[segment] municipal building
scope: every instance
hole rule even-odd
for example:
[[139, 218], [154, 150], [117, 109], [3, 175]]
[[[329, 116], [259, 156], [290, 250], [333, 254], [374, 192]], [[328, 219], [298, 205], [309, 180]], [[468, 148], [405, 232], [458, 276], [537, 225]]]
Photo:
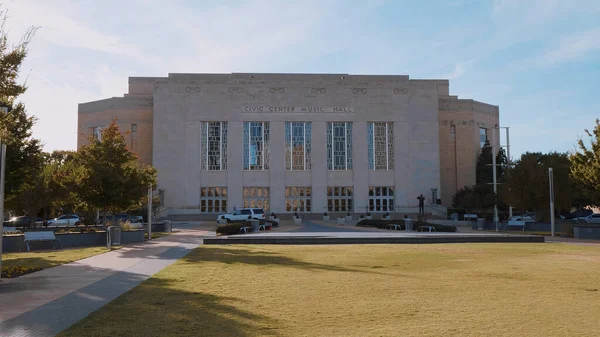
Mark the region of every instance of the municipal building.
[[265, 211], [284, 215], [296, 212], [315, 217], [327, 212], [332, 216], [344, 213], [417, 213], [419, 194], [426, 197], [426, 213], [443, 215], [457, 189], [475, 183], [476, 159], [485, 140], [498, 144], [499, 110], [496, 106], [450, 94], [449, 80], [410, 79], [407, 75], [291, 74], [249, 73], [215, 74], [174, 74], [163, 77], [130, 77], [128, 91], [122, 96], [78, 104], [78, 148], [87, 144], [89, 135], [100, 139], [102, 130], [115, 116], [130, 148], [141, 162], [151, 164], [158, 170], [158, 190], [165, 214], [172, 219], [215, 219], [217, 214], [243, 207], [263, 207]]

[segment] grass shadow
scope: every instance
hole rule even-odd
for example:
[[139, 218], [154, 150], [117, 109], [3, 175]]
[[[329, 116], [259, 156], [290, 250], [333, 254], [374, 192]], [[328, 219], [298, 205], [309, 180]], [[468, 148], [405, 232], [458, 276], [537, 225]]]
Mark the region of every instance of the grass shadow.
[[195, 250], [184, 258], [185, 261], [193, 263], [206, 262], [215, 262], [227, 264], [245, 264], [259, 266], [268, 266], [272, 265], [318, 271], [355, 272], [383, 275], [387, 274], [371, 270], [357, 269], [347, 268], [333, 265], [314, 263], [304, 261], [279, 254], [274, 252], [258, 251], [246, 248], [240, 245], [230, 246], [204, 245]]
[[192, 336], [196, 337], [221, 336], [243, 337], [256, 335], [265, 336], [279, 336], [277, 318], [253, 313], [236, 308], [234, 304], [244, 302], [240, 299], [198, 292], [186, 291], [174, 280], [155, 277], [147, 280], [137, 287], [121, 296], [109, 304], [58, 335], [60, 337], [83, 336], [142, 336], [146, 337], [159, 336], [163, 337], [180, 336]]

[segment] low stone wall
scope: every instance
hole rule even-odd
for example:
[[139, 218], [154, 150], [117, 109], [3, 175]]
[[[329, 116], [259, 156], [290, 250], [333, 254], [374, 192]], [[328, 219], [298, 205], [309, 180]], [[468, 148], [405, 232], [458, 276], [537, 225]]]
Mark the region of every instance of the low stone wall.
[[23, 251], [26, 249], [24, 244], [23, 235], [5, 235], [7, 236], [2, 236], [2, 251], [5, 252], [12, 252]]
[[[525, 224], [525, 231], [540, 232], [551, 232], [551, 223], [541, 223], [529, 222]], [[506, 230], [515, 231], [522, 231], [522, 228], [518, 226], [512, 226], [508, 227], [508, 222], [499, 222], [499, 230], [506, 231]], [[495, 230], [496, 227], [494, 222], [484, 222], [484, 230]], [[565, 226], [561, 223], [557, 222], [555, 225], [555, 232], [562, 232], [565, 230]], [[477, 230], [477, 222], [472, 220], [471, 225], [471, 229]]]
[[596, 240], [600, 240], [600, 226], [598, 225], [574, 225], [573, 230], [575, 239]]
[[[106, 232], [102, 231], [97, 232], [83, 233], [69, 233], [55, 234], [56, 237], [63, 247], [63, 248], [78, 247], [83, 247], [102, 246], [106, 245]], [[9, 236], [2, 236], [3, 243], [2, 250], [4, 252], [13, 252], [26, 251], [26, 248], [23, 235], [11, 235]], [[145, 230], [134, 230], [132, 231], [125, 231], [121, 232], [121, 244], [138, 243], [144, 242]], [[53, 243], [48, 241], [49, 242], [34, 242], [30, 243], [31, 250], [52, 249], [53, 247]]]
[[121, 244], [140, 243], [144, 241], [145, 231], [146, 230], [133, 230], [129, 231], [122, 231], [121, 234]]

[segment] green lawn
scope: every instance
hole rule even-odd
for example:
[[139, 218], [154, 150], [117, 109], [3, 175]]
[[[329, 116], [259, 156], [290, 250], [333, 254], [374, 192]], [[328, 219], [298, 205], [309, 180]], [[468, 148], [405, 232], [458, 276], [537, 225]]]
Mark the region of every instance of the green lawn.
[[396, 336], [598, 336], [600, 309], [600, 246], [582, 246], [562, 244], [439, 244], [431, 245], [233, 246], [203, 246], [58, 336]]
[[38, 267], [44, 269], [71, 262], [92, 256], [108, 252], [107, 247], [86, 247], [84, 248], [72, 248], [52, 250], [34, 251], [30, 252], [10, 253], [3, 253], [2, 258], [2, 267], [27, 267], [34, 268]]

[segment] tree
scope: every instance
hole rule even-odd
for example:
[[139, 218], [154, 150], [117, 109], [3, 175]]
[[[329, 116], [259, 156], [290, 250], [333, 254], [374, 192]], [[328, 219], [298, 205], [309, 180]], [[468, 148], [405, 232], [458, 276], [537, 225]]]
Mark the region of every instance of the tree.
[[585, 132], [590, 141], [587, 146], [583, 139], [578, 140], [578, 149], [568, 157], [571, 164], [570, 176], [583, 195], [592, 205], [600, 205], [600, 120], [596, 118], [596, 124], [591, 132], [586, 129]]
[[506, 175], [506, 184], [503, 189], [502, 193], [506, 202], [522, 210], [545, 211], [549, 209], [549, 183], [548, 168], [553, 167], [555, 197], [554, 201], [556, 210], [570, 210], [574, 202], [577, 198], [577, 191], [574, 187], [573, 181], [569, 176], [571, 169], [571, 164], [569, 160], [569, 156], [565, 153], [561, 153], [553, 152], [545, 154], [537, 152], [527, 152], [508, 169]]
[[[484, 145], [477, 160], [476, 169], [476, 184], [489, 184], [493, 183], [492, 148], [489, 142], [487, 139]], [[502, 182], [504, 179], [504, 173], [508, 164], [508, 160], [505, 151], [501, 147], [496, 155], [496, 178], [497, 182]]]
[[27, 115], [25, 107], [22, 103], [16, 103], [16, 99], [26, 91], [26, 86], [17, 82], [20, 67], [27, 54], [27, 48], [37, 28], [33, 27], [29, 28], [22, 38], [19, 44], [10, 47], [5, 29], [7, 18], [7, 11], [0, 8], [0, 106], [8, 108], [8, 112], [0, 115], [0, 137], [7, 146], [5, 191], [6, 199], [6, 209], [21, 210], [29, 206], [22, 202], [28, 200], [22, 193], [28, 192], [28, 186], [35, 185], [35, 180], [40, 171], [42, 145], [39, 140], [32, 138], [32, 127], [36, 121], [35, 117]]
[[107, 211], [116, 214], [140, 207], [147, 194], [148, 187], [156, 184], [156, 170], [150, 166], [142, 166], [138, 163], [137, 156], [127, 148], [124, 138], [120, 132], [115, 118], [111, 123], [102, 133], [101, 141], [90, 137], [90, 144], [80, 149], [79, 158], [81, 168], [80, 175], [77, 179], [78, 195], [82, 203], [89, 209], [102, 209], [106, 218]]
[[19, 205], [23, 211], [30, 219], [30, 226], [33, 227], [36, 219], [40, 210], [49, 204], [52, 194], [49, 189], [49, 184], [52, 178], [51, 173], [48, 166], [44, 166], [42, 158], [40, 158], [36, 166], [29, 169], [28, 172], [30, 176], [20, 187], [14, 194], [15, 202]]
[[463, 209], [470, 214], [475, 209], [491, 209], [497, 201], [496, 195], [494, 194], [492, 186], [480, 184], [478, 185], [470, 186], [466, 186], [458, 190], [453, 197], [453, 207]]
[[487, 184], [493, 182], [492, 159], [492, 148], [488, 140], [487, 140], [482, 148], [479, 156], [477, 160], [476, 169], [476, 184]]
[[55, 151], [47, 155], [45, 171], [48, 177], [47, 189], [51, 195], [48, 206], [52, 209], [68, 210], [70, 212], [76, 210], [81, 203], [77, 194], [77, 179], [82, 176], [82, 172], [83, 168], [80, 164], [78, 153], [74, 151]]

